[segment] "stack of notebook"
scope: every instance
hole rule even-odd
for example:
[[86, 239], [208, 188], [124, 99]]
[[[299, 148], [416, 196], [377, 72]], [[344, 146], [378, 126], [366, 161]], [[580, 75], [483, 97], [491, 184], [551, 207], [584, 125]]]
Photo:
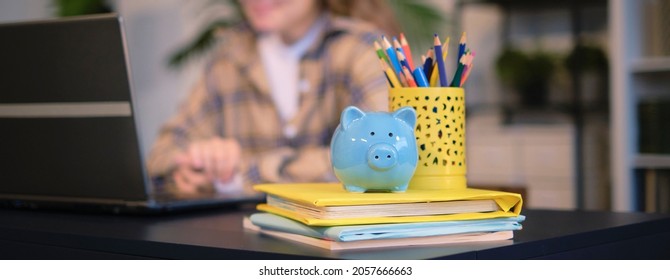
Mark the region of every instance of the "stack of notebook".
[[519, 230], [524, 217], [520, 213], [523, 201], [519, 194], [504, 192], [475, 189], [435, 190], [408, 190], [404, 193], [349, 193], [338, 183], [313, 183], [311, 184], [272, 184], [256, 185], [255, 189], [267, 194], [267, 203], [258, 205], [257, 209], [263, 211], [252, 215], [244, 221], [245, 228], [273, 236], [333, 250], [456, 243], [457, 242], [474, 242], [512, 239], [514, 230]]

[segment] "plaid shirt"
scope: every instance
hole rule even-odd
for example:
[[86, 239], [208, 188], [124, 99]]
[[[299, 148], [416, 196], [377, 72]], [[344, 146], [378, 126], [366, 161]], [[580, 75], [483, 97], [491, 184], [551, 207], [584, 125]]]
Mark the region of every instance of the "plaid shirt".
[[[372, 45], [378, 35], [377, 30], [364, 23], [329, 15], [325, 29], [300, 60], [299, 71], [300, 82], [299, 107], [294, 117], [286, 122], [281, 119], [271, 95], [266, 74], [255, 43], [255, 35], [249, 28], [242, 26], [228, 30], [223, 35], [224, 41], [217, 56], [207, 67], [203, 76], [177, 114], [163, 126], [149, 156], [148, 167], [151, 176], [155, 178], [166, 177], [174, 168], [173, 159], [176, 153], [185, 149], [191, 141], [206, 139], [217, 136], [236, 139], [242, 147], [242, 163], [238, 170], [242, 176], [245, 187], [249, 188], [252, 184], [270, 182], [308, 182], [331, 181], [335, 179], [330, 162], [329, 148], [331, 137], [339, 122], [340, 114], [346, 106], [355, 105], [364, 110], [387, 111], [387, 84]], [[293, 131], [293, 137], [284, 136], [287, 129]]]

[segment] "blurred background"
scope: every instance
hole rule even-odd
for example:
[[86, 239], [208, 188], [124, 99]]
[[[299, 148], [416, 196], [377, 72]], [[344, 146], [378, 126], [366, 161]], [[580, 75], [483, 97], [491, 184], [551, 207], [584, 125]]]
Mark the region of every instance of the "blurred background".
[[[589, 0], [543, 1], [521, 0], [389, 0], [413, 48], [416, 58], [430, 46], [432, 32], [451, 39], [451, 49], [455, 47], [462, 32], [467, 32], [468, 44], [476, 54], [473, 71], [466, 86], [467, 123], [468, 181], [470, 186], [504, 189], [523, 193], [526, 207], [535, 208], [662, 212], [670, 212], [670, 121], [670, 78], [670, 0]], [[215, 45], [216, 31], [237, 16], [234, 5], [224, 0], [29, 0], [0, 0], [0, 23], [115, 11], [123, 17], [142, 137], [142, 149], [147, 152], [161, 124], [173, 114], [180, 101], [185, 98], [207, 59], [209, 46]]]

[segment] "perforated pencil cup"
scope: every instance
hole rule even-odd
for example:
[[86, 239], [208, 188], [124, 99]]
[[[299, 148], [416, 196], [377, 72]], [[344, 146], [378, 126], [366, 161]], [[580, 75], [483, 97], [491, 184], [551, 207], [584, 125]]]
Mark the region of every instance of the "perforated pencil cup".
[[412, 106], [417, 112], [417, 123], [415, 129], [419, 157], [416, 170], [409, 184], [409, 189], [461, 189], [466, 187], [465, 123], [465, 104], [463, 87], [403, 87], [401, 88], [391, 88], [389, 94], [389, 108], [391, 112], [403, 106]]

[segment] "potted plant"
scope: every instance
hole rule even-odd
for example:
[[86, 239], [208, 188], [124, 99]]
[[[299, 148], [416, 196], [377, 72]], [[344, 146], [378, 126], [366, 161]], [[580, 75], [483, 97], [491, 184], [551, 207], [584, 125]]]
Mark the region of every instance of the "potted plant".
[[599, 109], [607, 108], [608, 100], [608, 81], [609, 65], [607, 56], [604, 50], [600, 47], [595, 45], [581, 44], [577, 44], [565, 58], [563, 62], [566, 69], [573, 75], [579, 76], [577, 87], [581, 87], [581, 98], [585, 106], [598, 108]]
[[538, 108], [546, 106], [549, 100], [549, 85], [550, 79], [554, 73], [556, 68], [553, 57], [547, 53], [539, 51], [532, 53], [528, 53], [509, 47], [503, 50], [496, 61], [496, 71], [498, 76], [505, 85], [510, 87], [518, 96], [519, 103], [521, 107], [532, 108]]

